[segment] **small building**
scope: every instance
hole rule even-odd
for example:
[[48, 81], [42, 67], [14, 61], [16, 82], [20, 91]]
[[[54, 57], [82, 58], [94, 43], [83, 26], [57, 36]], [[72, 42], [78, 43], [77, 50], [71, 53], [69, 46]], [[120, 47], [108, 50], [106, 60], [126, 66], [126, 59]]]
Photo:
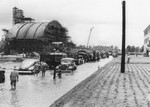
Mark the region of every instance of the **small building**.
[[150, 24], [144, 31], [144, 52], [148, 54], [150, 51]]

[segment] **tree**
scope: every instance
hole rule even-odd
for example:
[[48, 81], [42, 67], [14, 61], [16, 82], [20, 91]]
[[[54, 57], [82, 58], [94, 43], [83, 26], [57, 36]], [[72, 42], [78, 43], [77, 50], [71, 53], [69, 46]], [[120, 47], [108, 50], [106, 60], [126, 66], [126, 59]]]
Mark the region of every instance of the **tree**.
[[131, 52], [135, 52], [135, 46], [131, 46]]
[[114, 46], [116, 47], [113, 49], [118, 50], [119, 49], [118, 46]]
[[114, 48], [112, 44], [111, 46], [109, 47], [113, 49]]
[[127, 52], [131, 52], [131, 46], [129, 44], [127, 47]]
[[[52, 43], [57, 42], [62, 42], [63, 46], [61, 45], [57, 46], [57, 47], [59, 51], [63, 51], [64, 49], [65, 48], [69, 46], [71, 47], [72, 45], [72, 48], [75, 44], [69, 39], [72, 38], [68, 36], [68, 29], [62, 26], [57, 20], [54, 20], [50, 22], [46, 28], [45, 31], [46, 36], [44, 36], [44, 42], [42, 43], [45, 43], [43, 47], [47, 47], [45, 50], [46, 52], [46, 50], [51, 51], [47, 48], [49, 47], [51, 48], [57, 48], [53, 45], [52, 44]], [[52, 50], [54, 49], [50, 49]]]
[[54, 21], [51, 21], [45, 31], [45, 33], [49, 35], [53, 35], [55, 39], [54, 38], [53, 42], [61, 42], [65, 43], [69, 41], [70, 37], [68, 36], [68, 32], [67, 28], [63, 27], [57, 20], [52, 20]]
[[136, 47], [135, 50], [135, 52], [139, 52], [140, 51], [140, 47]]
[[0, 42], [0, 52], [3, 52], [5, 48], [6, 42], [3, 38]]

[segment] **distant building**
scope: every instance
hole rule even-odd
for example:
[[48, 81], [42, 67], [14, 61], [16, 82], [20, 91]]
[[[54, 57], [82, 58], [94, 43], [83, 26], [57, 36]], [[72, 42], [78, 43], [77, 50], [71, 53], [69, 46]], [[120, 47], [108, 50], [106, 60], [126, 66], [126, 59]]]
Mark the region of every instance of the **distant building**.
[[150, 52], [150, 24], [144, 31], [144, 52], [146, 53]]

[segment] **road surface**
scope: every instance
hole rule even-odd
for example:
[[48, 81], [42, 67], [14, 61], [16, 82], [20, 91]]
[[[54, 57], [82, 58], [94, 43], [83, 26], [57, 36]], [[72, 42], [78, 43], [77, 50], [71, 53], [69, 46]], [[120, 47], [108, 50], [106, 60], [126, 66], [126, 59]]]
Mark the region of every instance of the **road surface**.
[[98, 66], [101, 67], [103, 66], [111, 60], [114, 58], [110, 57], [109, 59], [102, 59], [98, 62], [84, 63], [86, 64], [80, 65], [78, 66], [76, 71], [72, 74], [63, 74], [61, 79], [59, 79], [53, 80], [53, 76], [51, 72], [49, 71], [46, 72], [46, 76], [44, 77], [42, 77], [41, 72], [38, 76], [28, 75], [20, 75], [19, 77], [19, 81], [17, 84], [17, 89], [15, 90], [11, 90], [10, 82], [9, 78], [10, 72], [12, 69], [14, 65], [19, 66], [20, 63], [14, 63], [10, 62], [4, 63], [0, 63], [0, 67], [1, 66], [7, 69], [5, 74], [6, 80], [4, 83], [0, 84], [0, 107], [47, 107], [49, 106], [56, 100], [66, 93], [75, 86], [83, 80], [89, 76], [93, 73], [98, 70]]

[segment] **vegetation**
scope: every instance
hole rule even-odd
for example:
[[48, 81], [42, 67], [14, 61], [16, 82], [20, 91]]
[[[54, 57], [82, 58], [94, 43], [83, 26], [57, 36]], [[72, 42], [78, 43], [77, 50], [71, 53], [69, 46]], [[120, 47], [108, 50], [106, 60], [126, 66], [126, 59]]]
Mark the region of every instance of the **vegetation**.
[[128, 45], [126, 49], [128, 53], [129, 52], [143, 52], [143, 45], [141, 48], [139, 47], [132, 46]]
[[3, 38], [0, 42], [0, 53], [4, 51], [5, 46], [6, 42]]
[[[70, 37], [68, 35], [68, 29], [62, 26], [57, 20], [54, 20], [50, 22], [48, 27], [46, 28], [45, 33], [47, 35], [51, 35], [55, 36], [55, 40], [54, 38], [53, 42], [61, 42], [65, 43], [69, 41]], [[45, 39], [50, 39], [48, 38], [47, 38]]]

